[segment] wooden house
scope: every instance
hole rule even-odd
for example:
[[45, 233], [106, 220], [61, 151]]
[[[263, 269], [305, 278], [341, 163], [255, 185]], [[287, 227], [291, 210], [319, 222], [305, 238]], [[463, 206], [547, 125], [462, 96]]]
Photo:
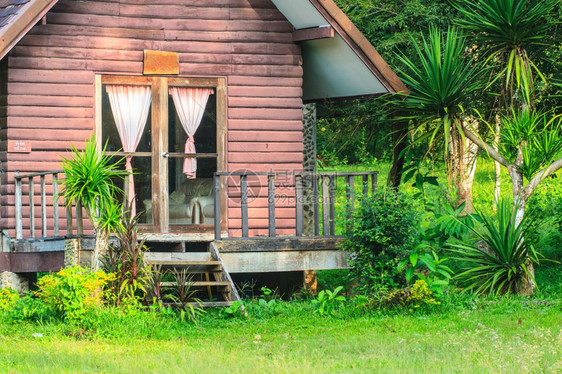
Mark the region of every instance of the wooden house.
[[[140, 216], [139, 230], [152, 246], [171, 258], [205, 243], [212, 243], [232, 273], [304, 270], [346, 266], [344, 256], [335, 249], [334, 212], [334, 175], [310, 176], [314, 171], [313, 105], [303, 117], [303, 104], [329, 99], [369, 96], [407, 90], [368, 41], [331, 0], [0, 0], [0, 182], [0, 227], [2, 238], [0, 270], [21, 273], [59, 269], [63, 265], [64, 246], [68, 239], [93, 233], [80, 223], [81, 209], [66, 212], [56, 198], [61, 157], [66, 155], [71, 144], [79, 148], [94, 134], [99, 144], [107, 144], [107, 151], [127, 156], [127, 167], [136, 172], [126, 189]], [[377, 175], [343, 176], [349, 188], [355, 179], [373, 186]]]

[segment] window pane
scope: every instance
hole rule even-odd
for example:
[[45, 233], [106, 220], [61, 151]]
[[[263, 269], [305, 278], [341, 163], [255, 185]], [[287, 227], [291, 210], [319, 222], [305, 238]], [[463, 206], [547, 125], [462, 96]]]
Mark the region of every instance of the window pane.
[[[217, 158], [198, 158], [196, 179], [187, 179], [183, 172], [184, 158], [170, 157], [168, 166], [169, 182], [168, 188], [170, 192], [169, 201], [169, 224], [178, 224], [213, 223], [213, 217], [212, 178], [217, 169]], [[216, 97], [213, 93], [208, 99], [202, 120], [194, 136], [196, 153], [216, 153]], [[187, 135], [181, 124], [171, 95], [169, 95], [168, 128], [168, 142], [169, 152], [184, 153]]]
[[[214, 202], [212, 195], [213, 191], [213, 181], [212, 177], [198, 177], [195, 179], [187, 179], [181, 172], [184, 158], [169, 158], [169, 168], [170, 182], [169, 189], [170, 193], [169, 198], [169, 220], [170, 224], [198, 224], [200, 223], [213, 224]], [[214, 158], [210, 160], [216, 162]]]
[[137, 213], [141, 215], [138, 220], [139, 223], [152, 223], [152, 189], [151, 178], [152, 174], [151, 167], [151, 157], [145, 157], [135, 156], [132, 160], [132, 166], [135, 173], [134, 175], [135, 191], [135, 201]]

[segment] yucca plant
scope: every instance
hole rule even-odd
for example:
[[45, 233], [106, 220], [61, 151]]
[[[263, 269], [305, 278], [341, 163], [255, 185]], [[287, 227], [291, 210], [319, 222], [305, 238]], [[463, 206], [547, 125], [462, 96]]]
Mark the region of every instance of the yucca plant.
[[[506, 168], [512, 182], [513, 201], [517, 202], [516, 211], [516, 223], [520, 222], [524, 215], [526, 203], [541, 182], [562, 168], [562, 114], [542, 113], [526, 109], [521, 111], [512, 111], [511, 115], [502, 117], [503, 132], [499, 137], [499, 142], [495, 148], [493, 144], [487, 143], [470, 129], [465, 129], [465, 135], [475, 143], [493, 159]], [[488, 123], [489, 127], [493, 130], [493, 125]]]
[[427, 40], [423, 37], [421, 48], [412, 38], [417, 58], [413, 60], [402, 53], [397, 56], [405, 67], [399, 70], [399, 75], [411, 91], [404, 101], [395, 101], [396, 105], [406, 114], [403, 118], [409, 120], [414, 126], [414, 134], [418, 137], [418, 141], [428, 141], [428, 152], [439, 144], [443, 146], [450, 179], [454, 180], [457, 193], [458, 205], [466, 201], [468, 211], [472, 211], [471, 186], [463, 185], [465, 171], [469, 169], [475, 160], [465, 157], [467, 150], [462, 128], [465, 124], [467, 117], [465, 109], [471, 106], [475, 97], [483, 87], [483, 70], [477, 61], [471, 60], [467, 53], [465, 38], [454, 28], [449, 28], [446, 34], [431, 26]]
[[548, 166], [549, 163], [558, 158], [562, 157], [562, 123], [560, 120], [560, 115], [548, 116], [548, 114], [535, 111], [524, 110], [522, 111], [512, 111], [511, 116], [503, 116], [501, 120], [502, 126], [502, 131], [500, 135], [500, 146], [503, 153], [510, 161], [515, 163], [519, 153], [520, 161], [519, 169], [521, 173], [527, 180], [531, 180], [534, 174], [538, 171]]
[[472, 32], [477, 52], [483, 56], [487, 64], [497, 67], [494, 78], [504, 80], [504, 94], [502, 99], [508, 101], [502, 105], [506, 108], [509, 103], [513, 104], [514, 94], [517, 90], [522, 93], [527, 104], [530, 104], [534, 72], [542, 79], [545, 79], [530, 55], [532, 49], [546, 45], [551, 35], [551, 25], [544, 19], [560, 0], [459, 0], [452, 5], [465, 17], [457, 21], [458, 25], [467, 30]]
[[114, 179], [122, 179], [127, 175], [126, 171], [120, 169], [123, 159], [112, 161], [114, 156], [105, 154], [105, 148], [100, 152], [97, 147], [93, 137], [87, 140], [83, 151], [78, 150], [73, 144], [70, 150], [71, 155], [67, 158], [63, 157], [61, 164], [66, 177], [61, 183], [63, 188], [59, 196], [64, 199], [64, 203], [67, 208], [79, 202], [85, 207], [86, 214], [96, 231], [96, 241], [92, 263], [92, 269], [97, 270], [100, 265], [99, 260], [108, 244], [109, 233], [118, 228], [122, 209], [119, 203], [122, 192], [120, 188], [115, 185]]
[[483, 211], [476, 212], [482, 221], [474, 227], [466, 226], [475, 236], [477, 240], [471, 244], [462, 243], [450, 244], [451, 250], [455, 255], [454, 259], [458, 260], [463, 267], [460, 273], [453, 277], [468, 289], [478, 294], [490, 293], [498, 295], [513, 293], [530, 293], [533, 287], [534, 280], [532, 263], [538, 263], [538, 256], [532, 244], [526, 239], [531, 237], [532, 220], [526, 215], [518, 225], [516, 221], [516, 206], [505, 200], [501, 200], [498, 205], [497, 214], [495, 218]]
[[[466, 31], [471, 32], [474, 43], [472, 50], [477, 58], [481, 59], [490, 69], [489, 82], [491, 86], [498, 82], [496, 101], [494, 105], [496, 113], [507, 114], [512, 107], [529, 108], [534, 106], [535, 76], [539, 77], [541, 81], [546, 82], [546, 78], [538, 68], [538, 61], [546, 55], [543, 51], [547, 45], [552, 43], [553, 28], [555, 24], [546, 21], [547, 16], [560, 0], [461, 0], [452, 4], [464, 17], [457, 20], [457, 24]], [[501, 175], [500, 163], [495, 161], [495, 179], [494, 196], [497, 201], [500, 195]], [[494, 130], [497, 142], [502, 129], [502, 122], [497, 115]]]

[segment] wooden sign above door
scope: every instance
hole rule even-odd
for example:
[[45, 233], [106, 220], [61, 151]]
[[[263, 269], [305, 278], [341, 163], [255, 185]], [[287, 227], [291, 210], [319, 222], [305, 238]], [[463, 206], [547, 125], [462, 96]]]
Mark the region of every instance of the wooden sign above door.
[[175, 75], [179, 74], [179, 58], [177, 53], [173, 52], [154, 51], [150, 50], [144, 50], [144, 66], [143, 73], [146, 75]]

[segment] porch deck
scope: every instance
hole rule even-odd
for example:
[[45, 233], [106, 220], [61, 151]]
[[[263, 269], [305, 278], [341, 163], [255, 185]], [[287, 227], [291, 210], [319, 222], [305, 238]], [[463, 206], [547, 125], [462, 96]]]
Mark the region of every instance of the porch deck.
[[[296, 173], [291, 176], [292, 206], [294, 223], [290, 229], [276, 227], [276, 190], [278, 178], [286, 178], [287, 174], [271, 173], [216, 173], [214, 186], [214, 225], [198, 233], [140, 233], [139, 237], [145, 239], [157, 252], [159, 243], [179, 244], [173, 251], [186, 252], [197, 243], [214, 246], [220, 253], [230, 273], [249, 273], [347, 268], [346, 253], [340, 250], [343, 239], [335, 219], [349, 216], [356, 202], [356, 195], [367, 195], [376, 189], [377, 172], [360, 173], [326, 173], [310, 174]], [[3, 250], [0, 254], [0, 271], [22, 272], [51, 271], [59, 270], [64, 264], [65, 246], [69, 240], [77, 241], [86, 260], [93, 245], [93, 233], [83, 218], [81, 206], [63, 210], [57, 200], [58, 185], [62, 172], [56, 172], [16, 175], [15, 196], [16, 206], [15, 239], [3, 241]], [[248, 219], [256, 208], [247, 202], [257, 187], [266, 193], [268, 218], [265, 222]], [[230, 229], [221, 210], [221, 197], [225, 193], [220, 187], [232, 190], [233, 184], [236, 191], [229, 196], [229, 208], [240, 209], [237, 229]], [[230, 183], [221, 182], [221, 178], [230, 178]], [[336, 188], [342, 180], [344, 188]], [[357, 178], [361, 183], [354, 183]], [[36, 229], [37, 222], [40, 229]]]

